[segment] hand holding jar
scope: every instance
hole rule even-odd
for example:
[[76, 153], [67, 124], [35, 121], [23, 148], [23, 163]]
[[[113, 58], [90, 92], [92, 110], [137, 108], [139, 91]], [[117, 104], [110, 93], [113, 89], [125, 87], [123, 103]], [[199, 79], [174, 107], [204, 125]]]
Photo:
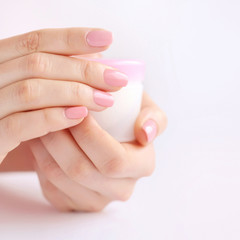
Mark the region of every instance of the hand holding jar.
[[137, 180], [144, 176], [149, 176], [154, 170], [155, 161], [153, 141], [165, 128], [167, 123], [166, 116], [144, 92], [142, 97], [141, 108], [134, 125], [134, 141], [121, 143], [100, 126], [92, 112], [104, 111], [114, 105], [114, 99], [110, 93], [118, 91], [127, 84], [128, 78], [123, 72], [99, 62], [82, 59], [75, 59], [69, 56], [82, 54], [87, 58], [86, 54], [97, 53], [106, 49], [112, 41], [111, 33], [103, 30], [74, 28], [75, 29], [54, 29], [42, 30], [0, 41], [0, 74], [1, 78], [0, 95], [0, 101], [5, 103], [1, 109], [0, 128], [1, 154], [3, 162], [0, 166], [4, 171], [17, 170], [35, 170], [38, 174], [44, 195], [57, 209], [64, 211], [98, 211], [102, 209], [110, 202], [114, 200], [127, 200], [131, 195]]

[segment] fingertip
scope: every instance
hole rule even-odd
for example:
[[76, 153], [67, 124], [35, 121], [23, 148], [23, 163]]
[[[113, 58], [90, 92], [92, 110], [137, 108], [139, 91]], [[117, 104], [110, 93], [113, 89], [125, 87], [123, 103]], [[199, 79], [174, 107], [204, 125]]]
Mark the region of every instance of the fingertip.
[[100, 29], [94, 29], [90, 31], [89, 31], [86, 36], [86, 40], [89, 46], [92, 47], [105, 47], [111, 45], [113, 40], [112, 32], [106, 30]]
[[65, 116], [69, 119], [78, 119], [85, 118], [88, 114], [88, 109], [85, 107], [81, 106], [79, 107], [74, 107], [66, 108], [65, 111]]
[[136, 138], [139, 143], [143, 145], [145, 145], [149, 144], [154, 141], [154, 140], [157, 136], [158, 132], [158, 127], [156, 121], [152, 119], [148, 119], [146, 120], [141, 122], [140, 126], [137, 127], [135, 133]]
[[144, 131], [145, 138], [147, 142], [148, 143], [152, 142], [155, 138], [157, 135], [158, 129], [157, 125], [155, 121], [151, 119], [149, 119], [143, 124], [142, 129], [143, 133]]
[[135, 129], [135, 134], [136, 138], [140, 144], [145, 145], [152, 143], [158, 135], [159, 135], [166, 129], [167, 123], [167, 119], [166, 115], [162, 110], [149, 108], [144, 108], [141, 112], [136, 122]]

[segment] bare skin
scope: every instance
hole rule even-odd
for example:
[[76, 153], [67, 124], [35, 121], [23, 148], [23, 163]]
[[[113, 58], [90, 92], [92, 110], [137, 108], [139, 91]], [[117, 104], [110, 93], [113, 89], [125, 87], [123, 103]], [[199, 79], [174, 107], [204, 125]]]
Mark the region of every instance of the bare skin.
[[[8, 39], [0, 40], [0, 49], [3, 53], [0, 57], [0, 102], [6, 103], [0, 107], [0, 171], [37, 171], [43, 193], [48, 200], [58, 209], [62, 211], [100, 211], [110, 202], [114, 200], [127, 200], [131, 196], [136, 182], [139, 178], [151, 175], [154, 169], [155, 163], [154, 147], [152, 143], [153, 139], [149, 140], [143, 128], [144, 123], [149, 119], [153, 120], [157, 128], [156, 137], [166, 128], [167, 120], [165, 113], [144, 93], [142, 103], [142, 108], [135, 125], [135, 131], [136, 141], [129, 143], [119, 143], [101, 128], [90, 115], [77, 119], [69, 119], [63, 114], [66, 108], [77, 106], [84, 106], [91, 110], [102, 111], [107, 107], [97, 105], [92, 98], [94, 89], [104, 91], [117, 91], [122, 87], [110, 86], [105, 83], [103, 77], [103, 72], [108, 67], [101, 64], [81, 59], [73, 59], [68, 55], [77, 54], [94, 54], [105, 50], [109, 46], [95, 47], [89, 46], [86, 41], [86, 34], [93, 29], [81, 28], [73, 29], [53, 29], [41, 30]], [[73, 90], [78, 88], [78, 92]]]

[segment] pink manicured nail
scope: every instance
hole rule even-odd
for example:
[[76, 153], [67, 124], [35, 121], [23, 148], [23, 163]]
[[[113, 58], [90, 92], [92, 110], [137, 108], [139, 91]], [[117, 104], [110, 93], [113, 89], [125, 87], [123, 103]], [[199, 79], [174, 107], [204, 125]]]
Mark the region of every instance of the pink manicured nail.
[[113, 105], [114, 101], [113, 96], [111, 94], [97, 90], [94, 90], [93, 95], [95, 103], [101, 106], [106, 107], [111, 107]]
[[142, 127], [146, 135], [147, 139], [148, 142], [152, 142], [155, 137], [156, 137], [157, 131], [157, 126], [155, 122], [156, 121], [154, 121], [150, 119], [148, 120], [144, 123], [143, 127]]
[[124, 74], [118, 71], [110, 69], [106, 69], [104, 72], [104, 80], [108, 85], [112, 86], [121, 87], [126, 86], [128, 82], [128, 78], [127, 75]]
[[66, 108], [65, 111], [65, 116], [70, 119], [80, 119], [86, 117], [88, 115], [88, 111], [86, 107], [69, 107], [71, 108]]
[[91, 31], [87, 34], [86, 39], [87, 43], [91, 46], [96, 47], [102, 47], [110, 45], [112, 42], [112, 33], [108, 31], [100, 30], [94, 30], [92, 31]]

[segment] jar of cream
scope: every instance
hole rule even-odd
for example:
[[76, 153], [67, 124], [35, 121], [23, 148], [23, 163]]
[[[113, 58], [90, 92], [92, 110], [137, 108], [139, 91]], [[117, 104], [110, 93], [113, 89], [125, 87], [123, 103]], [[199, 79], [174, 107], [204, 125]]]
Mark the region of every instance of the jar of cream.
[[94, 117], [101, 127], [105, 130], [117, 140], [120, 142], [127, 142], [135, 140], [134, 129], [135, 122], [140, 111], [142, 99], [143, 87], [142, 81], [143, 83], [145, 69], [145, 65], [142, 61], [134, 60], [124, 60], [102, 59], [91, 59], [91, 61], [96, 61], [101, 63], [112, 67], [117, 69], [122, 72], [128, 76], [128, 85], [122, 88], [116, 92], [111, 92], [114, 98], [114, 105], [111, 107], [101, 112], [96, 112], [90, 111], [90, 114]]

